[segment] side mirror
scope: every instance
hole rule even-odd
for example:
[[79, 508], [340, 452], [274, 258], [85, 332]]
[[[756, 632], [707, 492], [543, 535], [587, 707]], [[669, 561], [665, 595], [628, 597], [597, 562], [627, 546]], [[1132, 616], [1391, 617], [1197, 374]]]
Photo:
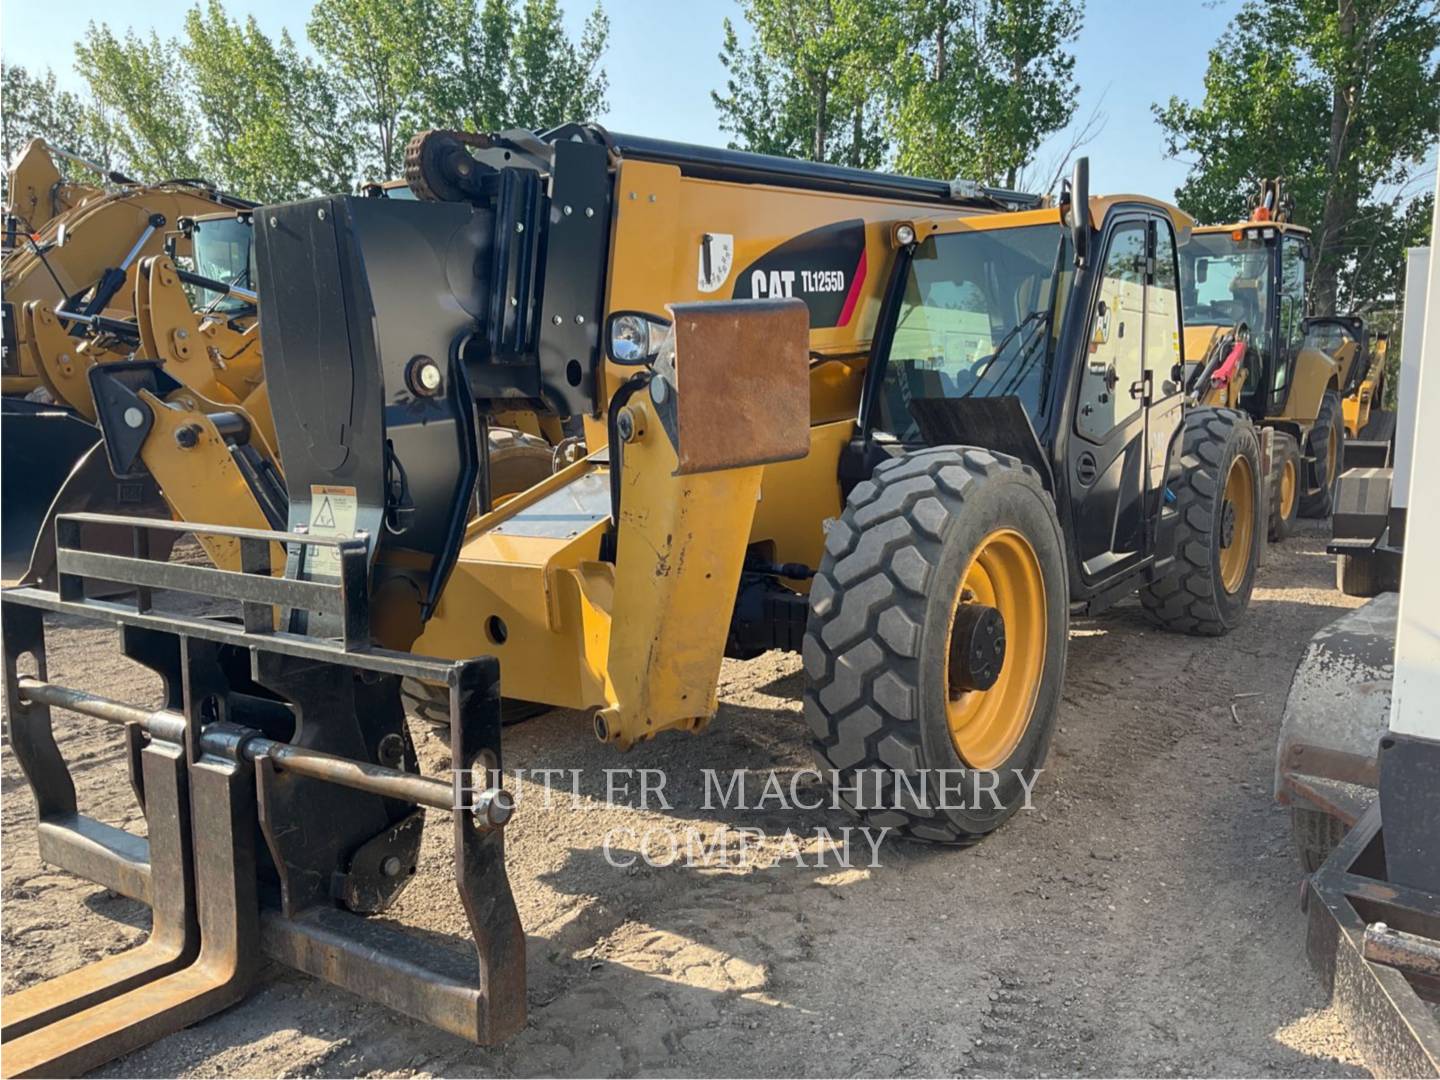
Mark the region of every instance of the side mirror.
[[1089, 239], [1091, 234], [1089, 216], [1089, 168], [1088, 157], [1080, 157], [1075, 161], [1069, 186], [1069, 223], [1076, 266], [1084, 265], [1088, 260]]
[[1202, 284], [1206, 282], [1208, 277], [1208, 259], [1202, 258], [1195, 261], [1195, 278], [1196, 282]]
[[665, 332], [671, 325], [671, 320], [641, 311], [618, 311], [610, 314], [606, 321], [605, 344], [607, 358], [616, 364], [628, 366], [646, 366], [656, 359]]

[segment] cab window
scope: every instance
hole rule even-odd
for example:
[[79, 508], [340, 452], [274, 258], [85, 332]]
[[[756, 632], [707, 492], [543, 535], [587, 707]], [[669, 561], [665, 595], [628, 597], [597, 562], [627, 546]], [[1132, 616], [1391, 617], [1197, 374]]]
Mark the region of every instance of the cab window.
[[[908, 405], [918, 399], [1015, 396], [1036, 424], [1044, 409], [1053, 352], [1053, 337], [1063, 315], [1051, 307], [1063, 305], [1068, 281], [1073, 271], [1065, 256], [1065, 232], [1056, 222], [1039, 225], [965, 231], [932, 237], [917, 246], [906, 275], [903, 297], [885, 365], [877, 408], [877, 429], [903, 441], [917, 441], [921, 434]], [[1057, 265], [1063, 281], [1055, 282]]]
[[[1279, 294], [1280, 300], [1280, 346], [1283, 357], [1293, 357], [1301, 347], [1304, 337], [1306, 274], [1304, 243], [1297, 238], [1287, 236], [1282, 239]], [[1287, 363], [1276, 364], [1272, 389], [1279, 395], [1286, 387], [1291, 365]]]
[[1088, 441], [1101, 442], [1115, 427], [1131, 418], [1140, 409], [1141, 399], [1131, 394], [1129, 389], [1143, 378], [1144, 360], [1142, 351], [1148, 227], [1144, 220], [1121, 223], [1113, 232], [1103, 266], [1099, 297], [1092, 317], [1085, 368], [1081, 383], [1076, 423], [1077, 432]]

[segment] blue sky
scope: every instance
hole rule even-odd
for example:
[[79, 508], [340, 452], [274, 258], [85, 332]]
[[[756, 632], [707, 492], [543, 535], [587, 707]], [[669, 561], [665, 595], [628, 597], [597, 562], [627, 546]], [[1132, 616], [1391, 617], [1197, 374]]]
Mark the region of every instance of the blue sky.
[[[1200, 97], [1207, 51], [1240, 6], [1240, 0], [1161, 0], [1149, 6], [1116, 0], [1095, 0], [1085, 5], [1084, 29], [1076, 46], [1080, 120], [1098, 107], [1109, 117], [1102, 132], [1085, 148], [1092, 162], [1092, 190], [1098, 193], [1129, 190], [1168, 198], [1185, 174], [1184, 164], [1164, 159], [1160, 132], [1149, 107], [1176, 94], [1193, 99]], [[610, 79], [609, 110], [599, 121], [615, 130], [724, 146], [709, 92], [723, 85], [724, 71], [717, 58], [726, 15], [743, 25], [735, 0], [604, 0], [613, 30], [605, 64]], [[60, 20], [53, 5], [40, 0], [5, 0], [0, 10], [0, 44], [6, 60], [33, 68], [51, 67], [69, 89], [82, 89], [72, 69], [74, 45], [90, 20], [105, 21], [115, 28], [155, 29], [163, 36], [177, 31], [187, 4], [170, 0], [67, 0]], [[302, 0], [226, 0], [231, 13], [253, 13], [269, 34], [286, 27], [302, 43], [309, 5]], [[578, 29], [593, 0], [561, 0], [572, 28]], [[1050, 144], [1037, 155], [1040, 163], [1052, 161], [1059, 149]]]

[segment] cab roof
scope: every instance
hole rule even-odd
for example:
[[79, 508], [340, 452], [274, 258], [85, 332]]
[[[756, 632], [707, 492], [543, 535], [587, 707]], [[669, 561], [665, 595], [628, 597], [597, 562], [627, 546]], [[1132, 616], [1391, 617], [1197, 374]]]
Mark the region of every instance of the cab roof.
[[1307, 237], [1312, 233], [1309, 228], [1289, 222], [1263, 221], [1252, 218], [1228, 224], [1197, 226], [1194, 231], [1200, 235], [1212, 235], [1259, 228], [1272, 228], [1281, 233]]
[[[969, 213], [958, 219], [948, 216], [932, 218], [937, 224], [942, 221], [953, 223], [950, 228], [985, 230], [1007, 228], [1061, 221], [1059, 206], [1052, 204], [1039, 209], [1014, 211], [985, 211]], [[1149, 196], [1134, 194], [1091, 196], [1089, 201], [1092, 227], [1100, 227], [1111, 208], [1123, 204], [1140, 204], [1159, 209], [1169, 216], [1176, 234], [1177, 243], [1184, 245], [1196, 225], [1192, 217], [1172, 204]]]
[[1162, 210], [1170, 217], [1176, 236], [1177, 244], [1182, 245], [1188, 240], [1191, 233], [1196, 227], [1195, 219], [1172, 203], [1145, 195], [1124, 193], [1115, 195], [1092, 196], [1090, 200], [1090, 206], [1092, 225], [1098, 228], [1111, 208], [1116, 205], [1128, 203], [1140, 203]]

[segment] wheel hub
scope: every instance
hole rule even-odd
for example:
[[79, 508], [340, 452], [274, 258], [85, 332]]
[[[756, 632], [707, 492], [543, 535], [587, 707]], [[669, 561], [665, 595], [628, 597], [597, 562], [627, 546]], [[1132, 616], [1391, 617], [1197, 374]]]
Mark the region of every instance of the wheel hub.
[[1003, 667], [1006, 647], [1004, 618], [998, 609], [980, 603], [963, 603], [957, 609], [950, 642], [949, 676], [952, 695], [967, 691], [985, 691], [996, 685]]
[[1233, 543], [1236, 526], [1236, 509], [1233, 501], [1226, 499], [1223, 504], [1221, 522], [1220, 540], [1222, 548], [1229, 548]]

